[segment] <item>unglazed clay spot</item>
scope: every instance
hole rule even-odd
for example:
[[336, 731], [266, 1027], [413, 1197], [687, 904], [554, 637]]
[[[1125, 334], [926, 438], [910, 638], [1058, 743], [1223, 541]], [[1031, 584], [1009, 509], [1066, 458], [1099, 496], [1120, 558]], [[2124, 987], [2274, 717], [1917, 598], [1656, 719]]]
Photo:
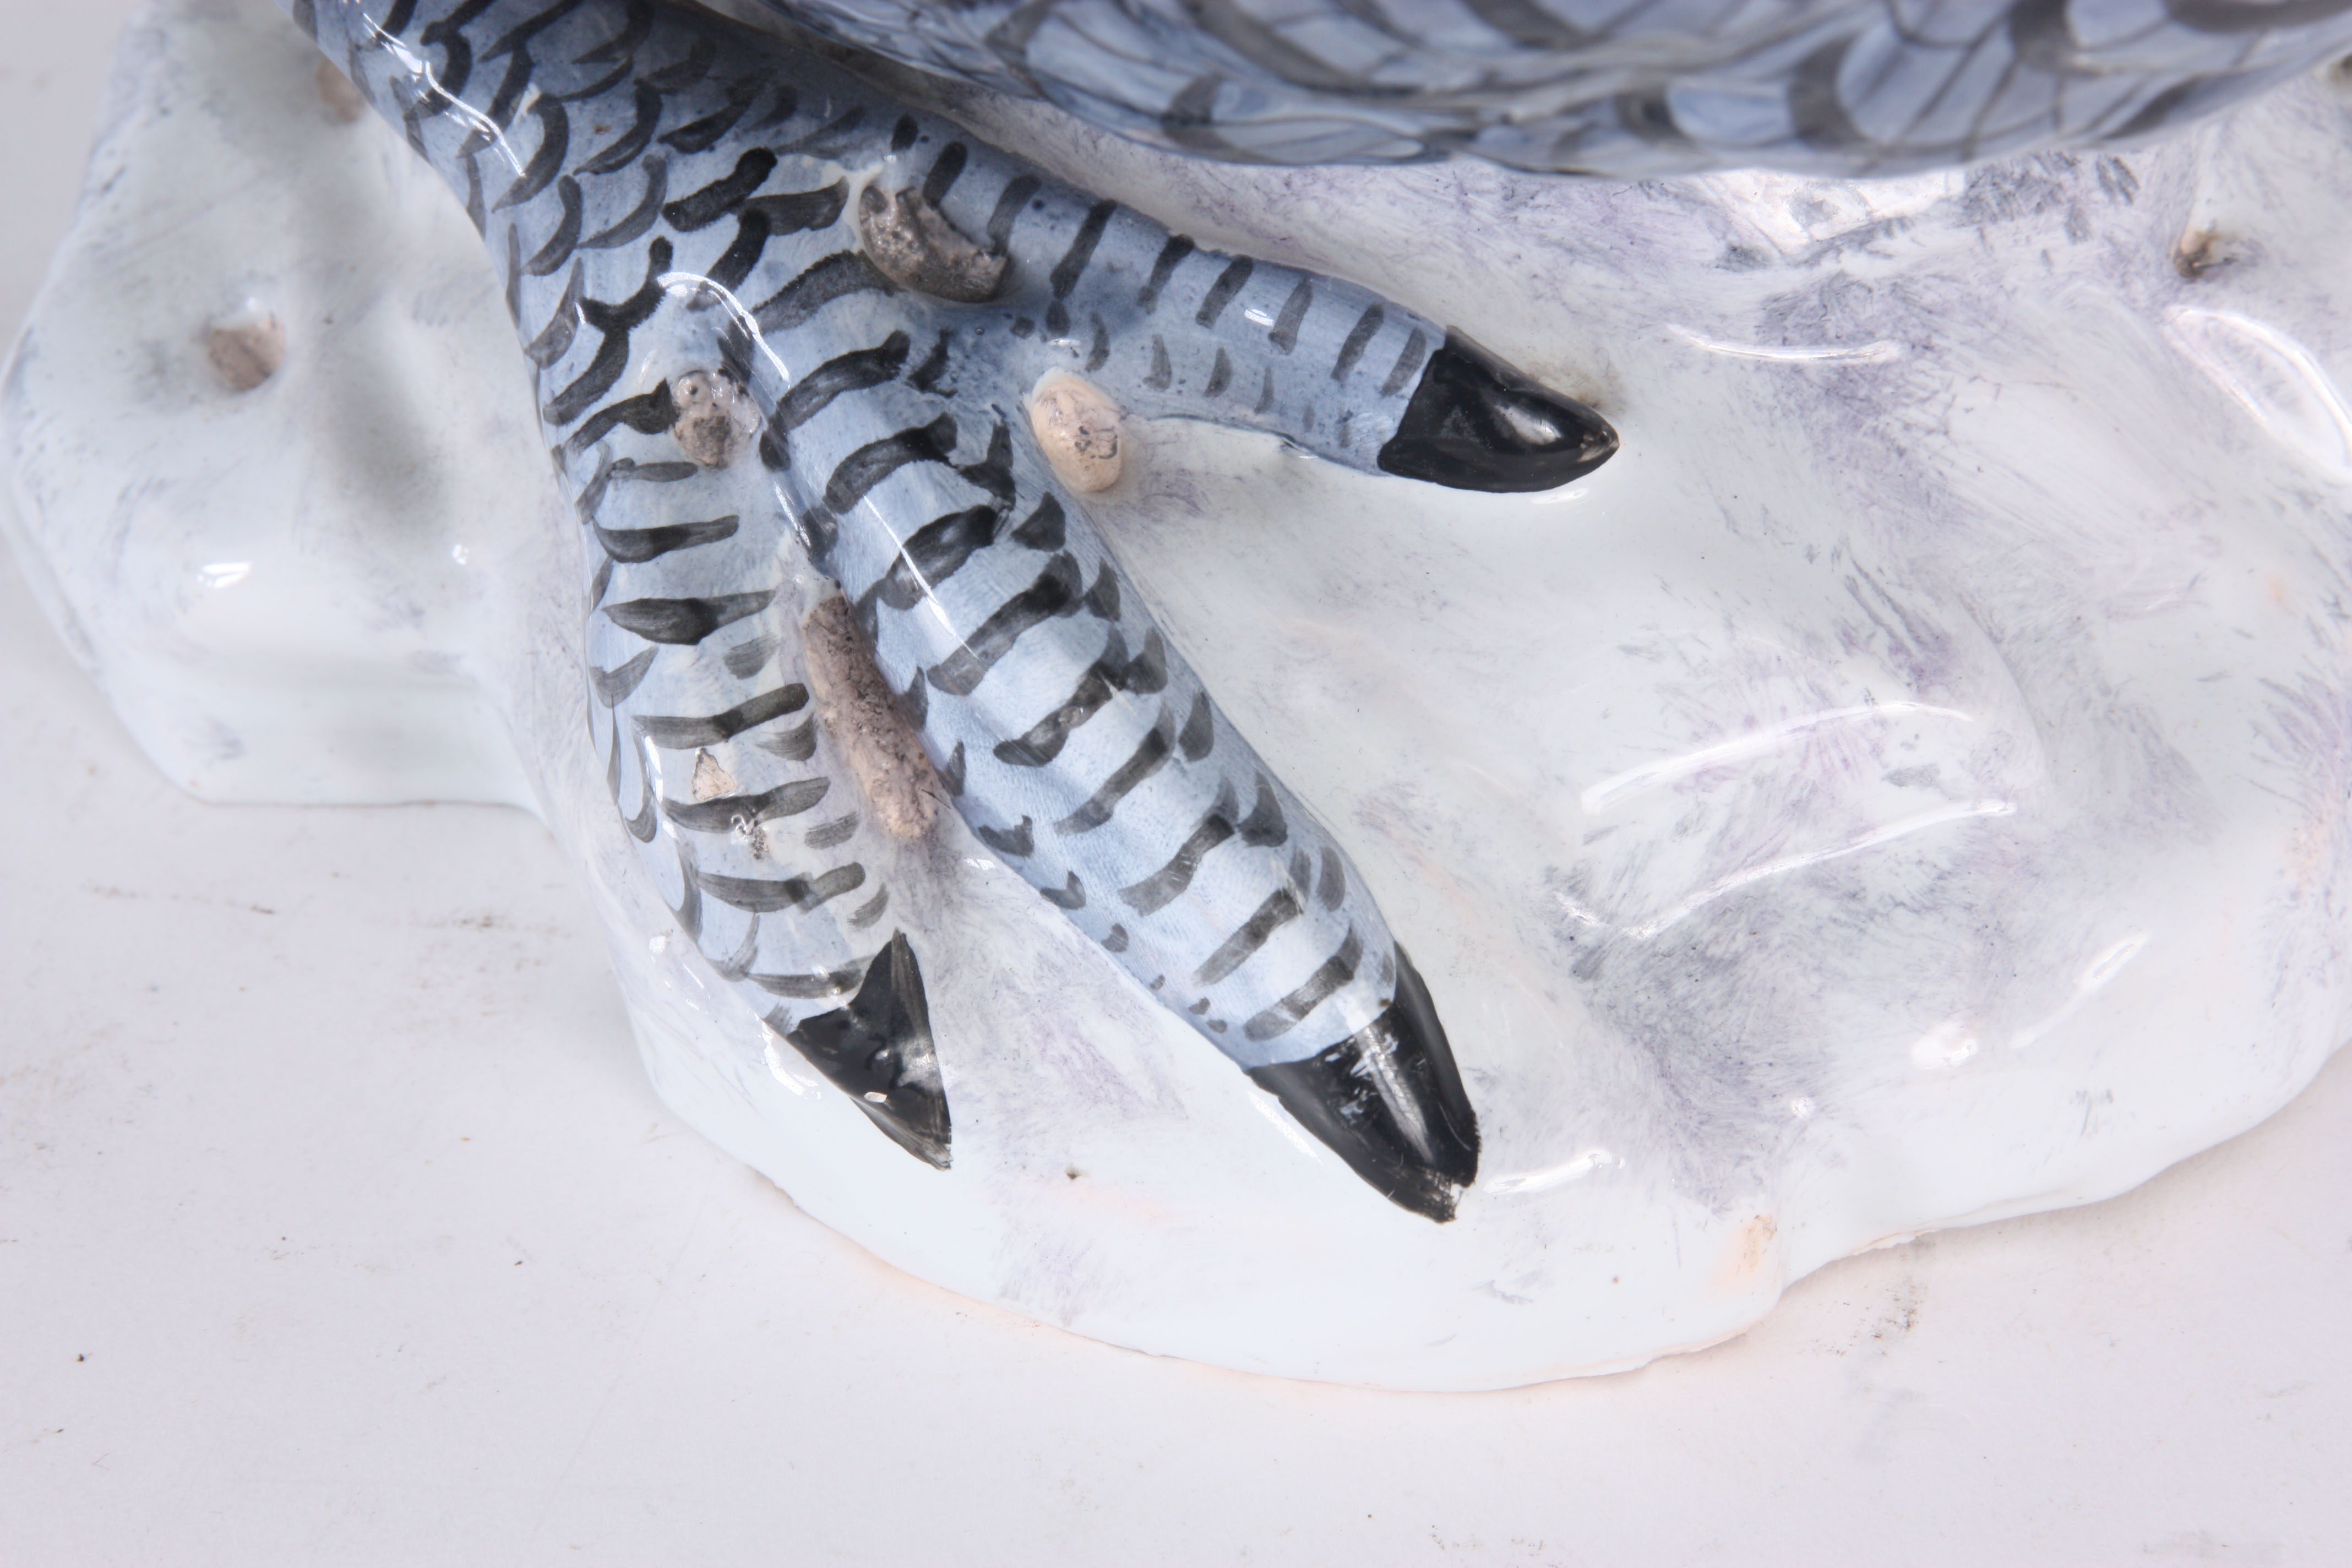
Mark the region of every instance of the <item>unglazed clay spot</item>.
[[279, 369], [285, 357], [286, 337], [283, 324], [274, 314], [248, 312], [223, 320], [209, 330], [206, 340], [206, 356], [223, 383], [233, 392], [247, 392], [260, 385]]
[[730, 795], [740, 788], [738, 782], [707, 750], [698, 752], [689, 784], [690, 796], [697, 804]]
[[353, 123], [365, 112], [368, 106], [363, 97], [346, 74], [331, 60], [321, 58], [318, 63], [314, 79], [320, 99], [333, 120], [339, 123]]
[[900, 190], [894, 196], [870, 184], [859, 195], [857, 224], [864, 247], [878, 270], [901, 286], [958, 303], [980, 303], [994, 298], [1003, 285], [1009, 264], [1004, 254], [986, 249], [959, 231], [947, 217], [917, 192]]
[[678, 377], [673, 393], [679, 412], [670, 433], [688, 458], [703, 468], [723, 468], [730, 464], [760, 425], [758, 410], [742, 387], [725, 373], [698, 371]]
[[940, 784], [914, 731], [898, 710], [891, 690], [876, 666], [846, 598], [834, 595], [811, 611], [803, 626], [808, 677], [822, 723], [847, 763], [871, 809], [873, 820], [897, 837], [912, 840], [927, 833], [936, 816]]
[[1058, 477], [1068, 488], [1082, 493], [1099, 493], [1117, 483], [1123, 470], [1119, 408], [1101, 390], [1080, 378], [1066, 374], [1054, 377], [1033, 397], [1030, 412], [1033, 431]]
[[2210, 226], [2200, 226], [2185, 232], [2176, 245], [2172, 258], [2174, 268], [2181, 277], [2193, 281], [2201, 279], [2242, 259], [2242, 247], [2233, 237]]

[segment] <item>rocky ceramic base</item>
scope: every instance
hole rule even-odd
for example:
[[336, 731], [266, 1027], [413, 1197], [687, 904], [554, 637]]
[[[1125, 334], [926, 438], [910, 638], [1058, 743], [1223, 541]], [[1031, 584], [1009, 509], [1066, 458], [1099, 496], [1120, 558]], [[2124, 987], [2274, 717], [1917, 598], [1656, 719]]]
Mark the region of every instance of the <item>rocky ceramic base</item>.
[[1253, 1370], [1402, 1387], [1479, 1389], [1626, 1366], [1735, 1333], [1822, 1262], [1931, 1228], [2098, 1199], [2256, 1122], [2294, 1094], [2344, 1035], [2352, 858], [2352, 414], [2337, 387], [2352, 359], [2341, 258], [2352, 244], [2352, 102], [2314, 79], [2164, 147], [1856, 186], [1759, 174], [1612, 186], [1460, 167], [1287, 173], [1199, 166], [1115, 142], [1030, 107], [956, 100], [984, 133], [1210, 241], [1355, 278], [1465, 331], [1608, 414], [1625, 449], [1598, 474], [1538, 498], [1477, 497], [1339, 471], [1259, 437], [1173, 424], [1130, 432], [1125, 478], [1092, 510], [1208, 686], [1352, 853], [1436, 996], [1481, 1119], [1480, 1182], [1443, 1227], [1381, 1202], [946, 816], [893, 872], [923, 966], [956, 1128], [952, 1170], [911, 1161], [791, 1053], [773, 1054], [642, 881], [583, 739], [574, 527], [550, 479], [494, 277], [463, 216], [393, 133], [322, 90], [310, 46], [264, 5], [171, 0], [129, 36], [80, 216], [36, 309], [5, 387], [19, 553], [57, 621], [159, 767], [208, 799], [285, 801], [495, 800], [537, 807], [588, 873], [654, 1083], [679, 1114], [879, 1256], [929, 1279], [1105, 1341]]

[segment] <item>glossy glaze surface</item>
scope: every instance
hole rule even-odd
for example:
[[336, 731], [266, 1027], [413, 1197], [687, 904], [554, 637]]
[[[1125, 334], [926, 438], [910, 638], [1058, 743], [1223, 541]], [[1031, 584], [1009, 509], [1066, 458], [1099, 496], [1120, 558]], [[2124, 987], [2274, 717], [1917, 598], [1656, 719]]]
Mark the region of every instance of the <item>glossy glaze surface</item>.
[[1121, 134], [1188, 153], [1247, 163], [1389, 163], [1465, 153], [1525, 169], [1635, 177], [1753, 165], [1842, 177], [1882, 176], [2062, 147], [2129, 145], [2209, 116], [2352, 47], [2352, 14], [2340, 0], [2277, 4], [2200, 0], [1788, 0], [1727, 5], [1676, 0], [733, 0], [898, 59], [1002, 91], [1038, 97]]
[[[951, 1110], [930, 1032], [919, 949], [892, 918], [891, 840], [926, 840], [940, 805], [1210, 1046], [1252, 1073], [1385, 1196], [1443, 1224], [1476, 1171], [1478, 1135], [1441, 1021], [1349, 858], [1215, 706], [1025, 426], [1021, 391], [1082, 374], [1115, 450], [1118, 413], [1185, 416], [1265, 431], [1343, 466], [1495, 493], [1549, 490], [1597, 468], [1617, 447], [1605, 421], [1402, 307], [1330, 279], [1216, 253], [877, 94], [821, 58], [703, 13], [609, 0], [341, 3], [295, 7], [296, 23], [452, 189], [501, 269], [541, 426], [581, 525], [590, 727], [615, 813], [679, 926], [773, 1037], [816, 1067], [892, 1140], [935, 1167], [952, 1163]], [[245, 337], [216, 328], [224, 384], [246, 393], [268, 377]]]
[[[349, 700], [349, 672], [425, 668], [408, 647], [367, 663], [365, 624], [425, 628], [454, 699], [474, 679], [513, 721], [559, 826], [592, 869], [656, 1081], [675, 1105], [826, 1219], [918, 1273], [1106, 1339], [1249, 1367], [1410, 1386], [1486, 1386], [1628, 1363], [1737, 1331], [1795, 1274], [1890, 1235], [2116, 1192], [2283, 1103], [2341, 1036], [2343, 646], [2326, 608], [2345, 552], [2332, 256], [2343, 103], [2318, 83], [2159, 155], [2046, 163], [1864, 188], [1762, 177], [1568, 191], [1464, 171], [1287, 177], [1281, 233], [1247, 227], [1271, 189], [1056, 130], [1037, 152], [1220, 240], [1364, 278], [1602, 406], [1627, 438], [1612, 464], [1549, 501], [1410, 490], [1190, 425], [1145, 426], [1097, 521], [1235, 716], [1350, 850], [1444, 1011], [1486, 1138], [1479, 1184], [1443, 1229], [1380, 1204], [1076, 942], [976, 844], [919, 868], [932, 1022], [957, 1113], [957, 1166], [936, 1184], [816, 1080], [729, 1069], [739, 1041], [697, 960], [646, 944], [668, 927], [656, 892], [582, 832], [606, 805], [567, 669], [568, 533], [528, 431], [529, 398], [488, 357], [507, 330], [469, 228], [414, 214], [414, 246], [381, 252], [299, 233], [282, 216], [308, 170], [393, 208], [426, 195], [395, 136], [269, 133], [320, 105], [308, 70], [253, 18], [150, 34], [94, 199], [10, 382], [25, 523], [110, 689], [173, 774], [253, 797], [413, 797], [404, 775], [299, 745], [299, 706]], [[235, 404], [208, 388], [207, 324], [257, 295], [289, 326], [285, 368]], [[161, 666], [226, 674], [232, 653], [278, 684], [232, 680], [145, 722], [134, 693]], [[210, 104], [211, 145], [174, 123], [176, 163], [123, 159], [168, 104]], [[354, 344], [433, 369], [404, 381], [321, 374]], [[387, 426], [421, 432], [396, 484], [341, 482], [384, 458]], [[368, 441], [285, 440], [354, 403]], [[454, 794], [496, 795], [509, 775], [442, 763]], [[487, 346], [448, 324], [457, 300], [495, 329]], [[273, 614], [270, 595], [313, 609], [318, 632]], [[331, 631], [354, 651], [340, 671], [314, 656]], [[166, 222], [178, 243], [167, 265], [141, 239]], [[272, 512], [271, 495], [337, 500]]]

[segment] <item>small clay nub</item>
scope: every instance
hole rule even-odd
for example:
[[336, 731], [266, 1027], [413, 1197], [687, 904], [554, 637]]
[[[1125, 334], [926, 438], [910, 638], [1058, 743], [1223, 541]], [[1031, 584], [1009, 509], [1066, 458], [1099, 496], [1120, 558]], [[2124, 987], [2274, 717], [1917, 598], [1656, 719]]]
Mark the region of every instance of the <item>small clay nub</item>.
[[678, 377], [672, 392], [678, 414], [670, 432], [686, 457], [703, 468], [725, 468], [732, 462], [761, 424], [756, 405], [740, 384], [723, 372], [696, 371]]
[[689, 783], [689, 792], [693, 801], [699, 803], [733, 795], [740, 788], [739, 782], [705, 749], [698, 752]]
[[1063, 374], [1053, 377], [1033, 397], [1030, 412], [1033, 432], [1058, 478], [1072, 490], [1090, 494], [1107, 490], [1119, 479], [1124, 467], [1119, 425], [1121, 411], [1104, 392], [1077, 376]]
[[909, 840], [921, 838], [935, 820], [941, 789], [935, 769], [898, 706], [895, 694], [875, 663], [848, 600], [837, 595], [822, 601], [807, 616], [803, 626], [804, 658], [820, 720], [865, 795], [875, 820], [895, 837]]
[[213, 325], [206, 337], [206, 357], [226, 387], [240, 394], [259, 386], [280, 368], [285, 357], [286, 335], [283, 324], [274, 314], [247, 314]]
[[2171, 258], [2177, 272], [2185, 279], [2194, 281], [2242, 259], [2242, 248], [2228, 236], [2212, 227], [2197, 227], [2183, 233], [2176, 246]]
[[347, 75], [329, 59], [321, 58], [318, 63], [314, 78], [319, 97], [331, 118], [339, 123], [353, 123], [365, 113], [368, 106], [364, 98]]
[[901, 286], [952, 302], [981, 303], [994, 298], [1003, 289], [1010, 258], [971, 241], [918, 192], [901, 189], [894, 196], [869, 184], [858, 200], [858, 227], [866, 251], [876, 268]]

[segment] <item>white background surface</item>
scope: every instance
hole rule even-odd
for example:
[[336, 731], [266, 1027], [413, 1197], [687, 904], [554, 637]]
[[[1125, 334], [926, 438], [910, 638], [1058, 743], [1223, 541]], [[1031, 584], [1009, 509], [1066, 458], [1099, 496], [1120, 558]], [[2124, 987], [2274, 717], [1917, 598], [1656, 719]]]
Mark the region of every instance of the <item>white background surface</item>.
[[[519, 814], [481, 809], [319, 810], [208, 808], [176, 794], [149, 769], [0, 565], [0, 1561], [19, 1562], [605, 1561], [964, 1563], [2340, 1562], [2351, 1537], [2352, 1363], [2342, 1331], [2352, 1283], [2352, 1065], [2339, 1060], [2281, 1118], [2111, 1205], [1936, 1237], [1816, 1274], [1744, 1339], [1621, 1377], [1480, 1396], [1391, 1395], [1253, 1379], [1110, 1350], [958, 1300], [878, 1265], [672, 1121], [644, 1083], [584, 902], [541, 829]], [[0, 0], [12, 63], [0, 67], [0, 321], [17, 321], [69, 211], [106, 57], [126, 5]]]

